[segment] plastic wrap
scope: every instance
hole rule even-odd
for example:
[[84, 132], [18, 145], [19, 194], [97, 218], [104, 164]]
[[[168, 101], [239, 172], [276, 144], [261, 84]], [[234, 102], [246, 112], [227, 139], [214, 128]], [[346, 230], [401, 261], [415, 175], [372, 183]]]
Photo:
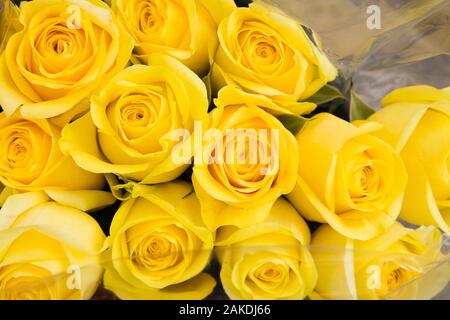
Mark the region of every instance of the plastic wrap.
[[[313, 30], [318, 35], [325, 51], [329, 55], [346, 78], [351, 78], [356, 92], [368, 103], [378, 109], [382, 97], [395, 88], [411, 85], [426, 84], [441, 88], [450, 86], [450, 0], [383, 0], [379, 1], [359, 0], [266, 0], [266, 2], [276, 6], [288, 13]], [[379, 25], [374, 24], [373, 17], [379, 18]]]

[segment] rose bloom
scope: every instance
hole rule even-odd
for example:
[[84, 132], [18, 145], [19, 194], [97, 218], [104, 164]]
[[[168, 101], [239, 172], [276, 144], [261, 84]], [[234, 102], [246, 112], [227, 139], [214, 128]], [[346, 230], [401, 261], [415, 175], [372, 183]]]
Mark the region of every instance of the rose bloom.
[[217, 44], [217, 26], [221, 19], [235, 8], [234, 0], [217, 0], [213, 1], [207, 0], [111, 0], [112, 8], [117, 15], [122, 26], [135, 40], [134, 54], [139, 61], [145, 64], [150, 64], [149, 56], [154, 53], [162, 53], [167, 54], [182, 62], [193, 71], [202, 76], [208, 72], [210, 65], [209, 57]]
[[43, 189], [64, 189], [69, 190], [92, 189], [101, 189], [105, 181], [103, 176], [85, 171], [77, 166], [71, 157], [62, 153], [58, 143], [62, 130], [45, 119], [30, 121], [15, 115], [7, 118], [3, 112], [0, 115], [0, 165], [0, 181], [6, 186], [20, 190], [39, 191]]
[[132, 40], [127, 33], [120, 28], [108, 5], [99, 0], [75, 0], [71, 1], [49, 0], [36, 0], [22, 3], [20, 9], [20, 21], [24, 28], [10, 37], [4, 52], [0, 58], [0, 86], [2, 90], [0, 97], [0, 104], [9, 117], [17, 110], [26, 118], [46, 118], [59, 117], [54, 121], [62, 126], [75, 116], [86, 111], [89, 107], [84, 100], [97, 88], [112, 76], [125, 67], [130, 58], [133, 45]]
[[371, 116], [369, 120], [378, 122], [384, 125], [385, 130], [379, 132], [379, 136], [391, 144], [400, 154], [406, 166], [409, 178], [400, 217], [409, 222], [419, 225], [434, 225], [449, 233], [450, 227], [450, 88], [440, 90], [429, 86], [413, 86], [396, 90], [385, 97], [382, 102], [383, 106], [382, 110]]
[[297, 183], [292, 193], [288, 194], [288, 199], [306, 219], [323, 223], [327, 223], [338, 232], [350, 238], [361, 240], [367, 240], [383, 233], [390, 227], [399, 215], [407, 179], [406, 171], [400, 157], [390, 145], [373, 135], [382, 126], [372, 122], [362, 122], [359, 126], [347, 122], [327, 113], [320, 113], [307, 122], [297, 135], [297, 141], [299, 149], [299, 167]]
[[274, 8], [260, 3], [252, 3], [249, 8], [238, 8], [221, 22], [218, 29], [219, 47], [216, 53], [212, 70], [212, 86], [217, 90], [226, 84], [237, 86], [246, 92], [264, 95], [268, 97], [285, 108], [286, 112], [307, 113], [311, 111], [312, 104], [297, 105], [297, 101], [309, 98], [328, 82], [335, 79], [337, 71], [328, 59], [310, 39], [300, 24]]
[[199, 204], [191, 185], [186, 182], [177, 181], [169, 183], [150, 186], [136, 185], [133, 193], [134, 198], [124, 202], [115, 215], [110, 228], [110, 248], [108, 252], [108, 260], [112, 263], [107, 265], [104, 280], [105, 287], [114, 292], [120, 299], [177, 299], [203, 299], [211, 293], [215, 285], [214, 279], [207, 274], [202, 272], [209, 262], [213, 247], [213, 234], [206, 228], [201, 220]]
[[365, 300], [382, 299], [414, 300], [431, 299], [447, 286], [449, 275], [448, 263], [440, 252], [443, 238], [438, 229], [431, 226], [427, 227], [423, 226], [416, 230], [406, 228], [396, 222], [386, 233], [368, 241], [361, 241], [349, 239], [335, 231], [328, 225], [323, 225], [312, 235], [311, 250], [318, 272], [318, 280], [315, 293], [310, 296], [314, 299], [361, 299]]
[[242, 227], [263, 221], [269, 213], [272, 206], [279, 197], [290, 192], [295, 184], [298, 167], [298, 149], [294, 136], [274, 117], [262, 109], [273, 106], [262, 96], [239, 94], [232, 88], [223, 88], [215, 102], [218, 107], [211, 112], [209, 130], [205, 130], [201, 147], [196, 151], [192, 179], [196, 192], [202, 207], [202, 216], [207, 226], [213, 230], [224, 225], [234, 225]]
[[221, 267], [220, 277], [225, 291], [231, 299], [302, 299], [311, 293], [315, 286], [317, 279], [317, 272], [311, 254], [308, 249], [310, 238], [310, 233], [306, 224], [293, 207], [281, 197], [275, 204], [266, 220], [241, 229], [231, 226], [226, 226], [219, 229], [216, 240], [217, 250]]
[[103, 269], [100, 264], [100, 256], [103, 250], [106, 238], [100, 227], [95, 220], [83, 211], [95, 209], [110, 204], [113, 197], [108, 193], [99, 191], [91, 193], [94, 199], [86, 199], [86, 193], [57, 191], [53, 193], [34, 192], [11, 195], [0, 210], [0, 295], [0, 300], [16, 299], [20, 300], [79, 299], [90, 299], [95, 292], [101, 280]]
[[113, 173], [122, 177], [148, 184], [152, 184], [170, 181], [178, 177], [189, 165], [184, 162], [173, 161], [171, 155], [174, 149], [179, 143], [171, 134], [181, 128], [191, 133], [194, 128], [194, 121], [204, 121], [207, 117], [208, 102], [206, 88], [200, 78], [178, 61], [166, 56], [151, 56], [152, 66], [135, 65], [125, 69], [104, 86], [100, 92], [92, 98], [90, 113], [65, 127], [62, 133], [61, 147], [71, 155], [79, 166], [89, 171], [99, 173]]

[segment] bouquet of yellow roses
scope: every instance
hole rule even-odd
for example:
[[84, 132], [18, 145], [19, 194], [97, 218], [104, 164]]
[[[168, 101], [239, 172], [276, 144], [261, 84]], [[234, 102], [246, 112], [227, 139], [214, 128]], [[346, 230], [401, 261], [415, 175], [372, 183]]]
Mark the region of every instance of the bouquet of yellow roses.
[[[375, 111], [356, 92], [360, 82], [340, 65], [340, 59], [321, 45], [317, 33], [283, 11], [292, 1], [172, 0], [36, 0], [17, 2], [0, 0], [0, 299], [80, 299], [101, 298], [168, 300], [217, 298], [225, 295], [231, 299], [431, 299], [444, 290], [450, 279], [448, 240], [450, 229], [450, 87], [419, 85], [398, 88], [383, 97], [380, 110]], [[335, 52], [341, 57], [347, 54], [342, 41]], [[320, 7], [304, 4], [304, 20], [309, 20], [308, 9]]]

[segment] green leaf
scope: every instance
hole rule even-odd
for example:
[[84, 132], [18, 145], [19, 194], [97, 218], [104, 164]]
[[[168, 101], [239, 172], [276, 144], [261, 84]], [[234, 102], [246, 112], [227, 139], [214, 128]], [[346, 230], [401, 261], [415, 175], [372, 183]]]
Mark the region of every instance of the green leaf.
[[133, 184], [136, 184], [123, 178], [118, 177], [113, 174], [109, 173], [104, 175], [108, 184], [110, 188], [111, 192], [115, 198], [121, 201], [125, 201], [131, 198], [131, 193], [133, 189]]
[[367, 104], [353, 91], [351, 91], [350, 112], [350, 121], [360, 120], [364, 120], [366, 119], [375, 112], [375, 110]]
[[326, 85], [320, 89], [316, 94], [306, 100], [309, 102], [312, 102], [318, 105], [319, 105], [338, 99], [344, 99], [345, 101], [345, 96], [335, 87], [330, 85]]
[[212, 98], [212, 94], [211, 83], [210, 74], [212, 73], [208, 73], [207, 75], [202, 78], [202, 82], [203, 81], [205, 85], [207, 90], [207, 94], [208, 102], [210, 103]]
[[346, 102], [345, 100], [335, 100], [331, 102], [327, 110], [327, 112], [328, 112], [335, 115], [345, 106]]
[[276, 118], [282, 123], [284, 127], [290, 131], [294, 136], [300, 131], [308, 119], [299, 116], [286, 114], [285, 115], [281, 115]]

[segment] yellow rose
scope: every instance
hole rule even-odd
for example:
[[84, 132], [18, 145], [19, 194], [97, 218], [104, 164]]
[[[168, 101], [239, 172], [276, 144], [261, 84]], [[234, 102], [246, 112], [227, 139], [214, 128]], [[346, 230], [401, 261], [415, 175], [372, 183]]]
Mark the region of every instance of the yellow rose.
[[204, 121], [207, 117], [208, 102], [205, 85], [192, 71], [173, 58], [161, 56], [151, 56], [151, 66], [135, 65], [124, 70], [103, 87], [99, 94], [92, 98], [90, 113], [63, 128], [61, 144], [63, 150], [71, 155], [79, 166], [89, 171], [99, 173], [112, 173], [147, 184], [152, 184], [171, 181], [179, 176], [188, 167], [186, 163], [172, 160], [172, 153], [179, 144], [172, 134], [181, 129], [192, 133], [195, 121]]
[[372, 116], [369, 120], [380, 122], [386, 129], [380, 132], [380, 137], [391, 143], [400, 154], [405, 164], [409, 177], [400, 217], [409, 222], [420, 225], [432, 225], [437, 226], [447, 233], [450, 233], [450, 87], [442, 90], [427, 86], [413, 86], [396, 90], [385, 97], [382, 102], [384, 108]]
[[286, 112], [307, 113], [314, 109], [314, 104], [298, 104], [297, 101], [309, 98], [328, 82], [335, 79], [337, 71], [324, 54], [315, 46], [299, 23], [273, 8], [259, 3], [252, 3], [249, 8], [239, 8], [234, 11], [220, 23], [218, 31], [219, 47], [216, 53], [212, 70], [213, 89], [220, 89], [224, 84], [235, 85], [247, 92], [265, 95], [284, 107]]
[[78, 167], [70, 156], [63, 155], [58, 144], [62, 130], [44, 119], [32, 121], [16, 116], [6, 117], [4, 113], [0, 113], [0, 168], [0, 180], [4, 185], [21, 190], [38, 191], [44, 189], [64, 189], [68, 190], [91, 189], [101, 189], [105, 182], [103, 176], [88, 172]]
[[180, 61], [199, 75], [203, 75], [208, 72], [210, 64], [209, 59], [210, 51], [214, 49], [217, 44], [217, 26], [221, 19], [235, 8], [235, 3], [231, 0], [112, 0], [112, 9], [117, 15], [122, 26], [134, 39], [136, 43], [134, 51], [136, 57], [141, 63], [150, 64], [150, 56], [154, 53], [162, 53], [167, 54]]
[[109, 260], [113, 262], [105, 268], [104, 286], [122, 299], [203, 299], [211, 293], [215, 285], [214, 279], [203, 271], [209, 262], [213, 247], [213, 234], [203, 225], [199, 212], [199, 204], [191, 185], [185, 182], [178, 181], [170, 183], [151, 186], [136, 185], [133, 191], [133, 198], [123, 203], [115, 215], [110, 228], [110, 248], [108, 252]]
[[215, 103], [219, 107], [211, 112], [210, 127], [204, 134], [201, 150], [196, 150], [192, 180], [202, 207], [202, 217], [208, 227], [212, 230], [224, 225], [234, 225], [242, 227], [263, 221], [269, 213], [272, 206], [281, 195], [289, 193], [295, 185], [296, 175], [298, 168], [298, 149], [293, 135], [274, 117], [259, 107], [270, 108], [265, 98], [261, 96], [238, 95], [232, 87], [226, 87], [219, 92], [219, 96]]
[[47, 194], [42, 192], [33, 192], [13, 195], [9, 197], [0, 211], [0, 300], [11, 299], [40, 299], [44, 300], [53, 299], [89, 299], [95, 292], [100, 282], [103, 271], [100, 262], [100, 257], [103, 250], [106, 238], [100, 227], [95, 220], [83, 211], [97, 208], [110, 204], [113, 197], [109, 193], [98, 191], [91, 191], [91, 193], [56, 191]]
[[232, 299], [302, 299], [311, 293], [315, 286], [317, 279], [317, 272], [311, 254], [306, 247], [310, 241], [310, 233], [306, 224], [291, 205], [281, 197], [275, 204], [266, 220], [262, 223], [239, 229], [232, 226], [223, 227], [218, 231], [216, 243], [220, 262], [222, 266], [220, 275], [223, 286], [228, 296]]
[[299, 167], [297, 183], [292, 193], [288, 195], [288, 199], [306, 219], [329, 224], [338, 232], [350, 238], [361, 240], [367, 240], [383, 233], [396, 219], [399, 215], [407, 179], [405, 169], [400, 157], [391, 146], [372, 134], [382, 127], [378, 123], [367, 122], [357, 126], [347, 122], [327, 113], [322, 113], [309, 120], [297, 135], [297, 141], [299, 148]]
[[433, 227], [427, 227], [423, 226], [415, 230], [406, 228], [396, 222], [386, 233], [368, 241], [352, 240], [341, 235], [327, 225], [322, 226], [312, 235], [311, 250], [318, 272], [318, 282], [312, 298], [321, 299], [399, 299], [403, 300], [430, 299], [440, 292], [447, 284], [450, 278], [450, 271], [448, 263], [440, 252], [442, 240], [439, 230]]
[[116, 19], [107, 5], [99, 0], [73, 0], [69, 1], [51, 0], [36, 0], [22, 3], [20, 9], [20, 21], [25, 27], [9, 39], [5, 50], [0, 59], [0, 86], [2, 90], [0, 97], [0, 104], [8, 116], [19, 110], [25, 118], [50, 118], [60, 116], [56, 121], [61, 126], [78, 114], [85, 112], [88, 108], [84, 100], [100, 85], [113, 75], [124, 68], [130, 59], [133, 43], [129, 35], [118, 27]]

